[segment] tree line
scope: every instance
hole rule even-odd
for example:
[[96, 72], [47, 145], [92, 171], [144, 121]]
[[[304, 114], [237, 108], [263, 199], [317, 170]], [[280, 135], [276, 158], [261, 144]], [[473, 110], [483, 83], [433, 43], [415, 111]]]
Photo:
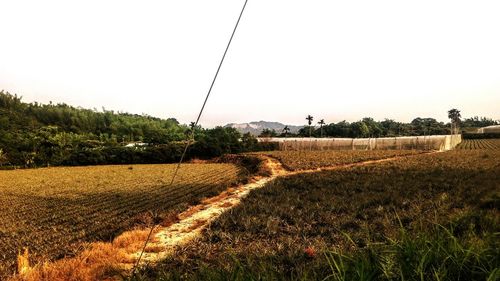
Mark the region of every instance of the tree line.
[[317, 122], [318, 126], [313, 126], [314, 117], [310, 115], [306, 116], [307, 124], [295, 134], [291, 133], [287, 125], [280, 133], [274, 130], [264, 129], [258, 137], [319, 137], [356, 138], [410, 136], [435, 135], [455, 134], [460, 133], [460, 128], [476, 128], [500, 124], [500, 122], [486, 117], [476, 117], [461, 119], [460, 111], [456, 109], [452, 109], [448, 113], [450, 120], [448, 123], [440, 122], [433, 118], [415, 118], [409, 123], [400, 122], [390, 119], [386, 119], [382, 121], [375, 121], [373, 118], [367, 117], [355, 122], [342, 121], [337, 123], [326, 124], [324, 118]]
[[170, 163], [178, 160], [190, 135], [194, 138], [188, 152], [188, 158], [206, 158], [215, 157], [228, 153], [237, 153], [270, 148], [258, 143], [256, 139], [250, 135], [241, 135], [236, 129], [218, 127], [213, 129], [195, 128], [181, 124], [174, 118], [162, 119], [149, 116], [110, 111], [105, 109], [101, 111], [73, 107], [65, 104], [54, 104], [26, 103], [18, 96], [0, 90], [0, 166], [37, 167], [55, 165], [84, 165], [150, 163]]
[[[163, 119], [150, 116], [111, 111], [103, 108], [102, 111], [85, 109], [64, 104], [54, 104], [26, 103], [18, 96], [0, 90], [0, 167], [5, 166], [35, 167], [55, 165], [85, 165], [151, 163], [171, 163], [179, 160], [187, 141], [191, 144], [187, 152], [187, 158], [210, 158], [220, 156], [224, 154], [276, 149], [276, 144], [260, 143], [250, 134], [240, 134], [235, 128], [221, 127], [206, 129], [199, 126], [181, 124], [174, 118]], [[310, 114], [307, 118], [307, 125], [296, 134], [291, 134], [287, 127], [281, 132], [265, 130], [261, 135], [288, 137], [292, 136], [339, 137], [382, 137], [443, 134], [448, 134], [450, 129], [457, 129], [459, 122], [462, 127], [482, 127], [500, 123], [490, 119], [477, 117], [461, 120], [458, 112], [451, 112], [450, 118], [455, 122], [454, 127], [431, 118], [416, 118], [410, 123], [403, 123], [392, 120], [376, 121], [371, 118], [367, 118], [351, 123], [345, 121], [328, 124], [322, 119], [318, 123], [319, 127], [313, 126], [314, 119]]]

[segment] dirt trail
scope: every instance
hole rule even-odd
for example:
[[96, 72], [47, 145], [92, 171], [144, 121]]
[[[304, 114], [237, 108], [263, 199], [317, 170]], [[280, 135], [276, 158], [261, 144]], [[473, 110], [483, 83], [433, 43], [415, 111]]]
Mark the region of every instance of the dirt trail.
[[[178, 221], [168, 226], [157, 226], [143, 254], [141, 261], [141, 265], [154, 263], [172, 254], [177, 247], [185, 245], [201, 235], [203, 229], [225, 212], [239, 204], [252, 190], [260, 188], [278, 177], [285, 177], [294, 175], [341, 169], [384, 162], [394, 161], [399, 159], [412, 157], [421, 154], [415, 154], [361, 162], [307, 170], [287, 171], [278, 160], [270, 157], [265, 157], [265, 164], [271, 171], [271, 175], [267, 177], [254, 177], [249, 183], [235, 188], [231, 188], [214, 197], [203, 200], [201, 204], [192, 207], [178, 216]], [[22, 276], [16, 276], [16, 280], [94, 280], [110, 267], [126, 272], [131, 270], [139, 257], [147, 236], [148, 230], [132, 230], [122, 234], [111, 243], [94, 243], [94, 246], [73, 258], [59, 260], [51, 264], [45, 264], [29, 270]], [[80, 274], [89, 274], [89, 279], [81, 279]], [[55, 278], [63, 275], [62, 279]]]
[[[205, 200], [200, 205], [194, 206], [179, 215], [180, 221], [170, 226], [158, 228], [141, 259], [141, 263], [153, 263], [171, 254], [176, 247], [184, 245], [188, 243], [200, 235], [203, 229], [222, 214], [240, 203], [242, 199], [248, 195], [253, 190], [262, 187], [279, 176], [288, 174], [279, 161], [271, 158], [265, 158], [265, 164], [271, 171], [271, 176], [267, 177], [259, 177], [255, 178], [249, 183], [236, 188], [230, 188], [219, 195]], [[132, 259], [137, 260], [140, 255], [140, 251], [132, 253]]]
[[[361, 162], [307, 170], [287, 171], [277, 159], [270, 157], [265, 157], [265, 164], [271, 171], [271, 176], [263, 178], [259, 178], [254, 182], [226, 191], [215, 197], [206, 200], [201, 205], [195, 206], [180, 215], [181, 221], [168, 227], [161, 228], [156, 231], [154, 237], [148, 247], [151, 251], [144, 253], [142, 258], [142, 262], [149, 263], [153, 263], [171, 254], [176, 247], [184, 245], [188, 243], [200, 235], [203, 229], [222, 214], [240, 203], [243, 198], [249, 194], [252, 190], [263, 187], [267, 183], [278, 177], [285, 177], [300, 174], [314, 173], [324, 171], [328, 171], [372, 164], [393, 161], [404, 158], [415, 156], [420, 154], [415, 154]], [[140, 252], [132, 254], [134, 261], [140, 256]]]

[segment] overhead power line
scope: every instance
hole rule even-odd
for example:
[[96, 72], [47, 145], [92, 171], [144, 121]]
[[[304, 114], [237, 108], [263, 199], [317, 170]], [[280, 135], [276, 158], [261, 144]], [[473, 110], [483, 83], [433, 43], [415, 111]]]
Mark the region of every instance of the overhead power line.
[[[178, 173], [178, 171], [182, 164], [192, 139], [194, 138], [194, 132], [196, 127], [197, 127], [207, 103], [212, 91], [220, 71], [229, 49], [246, 7], [249, 0], [245, 0], [244, 4], [242, 8], [230, 38], [218, 67], [208, 91], [194, 125], [191, 129], [190, 135], [187, 141], [180, 159], [177, 165], [169, 185], [170, 186], [173, 184]], [[150, 240], [153, 231], [156, 225], [153, 225], [149, 233], [145, 243], [138, 259], [134, 267], [134, 273], [140, 262], [143, 256], [145, 250]]]
[[172, 185], [177, 175], [179, 169], [183, 161], [192, 138], [194, 137], [194, 133], [195, 129], [199, 122], [206, 105], [209, 98], [218, 76], [230, 46], [235, 34], [238, 27], [243, 14], [249, 0], [245, 0], [245, 2], [243, 6], [237, 21], [223, 55], [216, 72], [209, 89], [200, 111], [193, 127], [191, 130], [190, 136], [187, 142], [180, 160], [176, 168], [171, 181], [169, 185]]

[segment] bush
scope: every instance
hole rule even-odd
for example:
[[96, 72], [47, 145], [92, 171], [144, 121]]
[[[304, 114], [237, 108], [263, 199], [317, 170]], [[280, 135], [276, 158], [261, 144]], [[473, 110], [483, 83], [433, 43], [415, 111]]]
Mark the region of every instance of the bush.
[[171, 163], [178, 161], [183, 151], [184, 147], [184, 143], [172, 143], [162, 145], [142, 147], [128, 147], [116, 146], [77, 150], [72, 152], [68, 159], [59, 164], [72, 166], [83, 165], [123, 164], [148, 164]]
[[274, 151], [279, 150], [279, 143], [277, 142], [260, 142], [254, 147], [256, 148], [252, 151]]

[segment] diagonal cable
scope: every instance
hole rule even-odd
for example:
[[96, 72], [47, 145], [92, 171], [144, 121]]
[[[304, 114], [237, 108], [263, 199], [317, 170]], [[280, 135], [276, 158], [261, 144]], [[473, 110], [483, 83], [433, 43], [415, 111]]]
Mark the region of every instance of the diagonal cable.
[[245, 0], [245, 2], [242, 9], [226, 48], [214, 77], [207, 94], [201, 109], [199, 113], [195, 123], [191, 130], [189, 138], [186, 144], [182, 155], [173, 175], [170, 185], [172, 185], [177, 175], [179, 169], [185, 157], [186, 153], [191, 141], [194, 137], [194, 131], [200, 120], [215, 83], [224, 61], [228, 51], [237, 29], [247, 4], [248, 0]]
[[[194, 136], [195, 129], [199, 122], [206, 105], [216, 81], [228, 51], [240, 22], [243, 14], [249, 0], [245, 0], [245, 2], [243, 6], [235, 26], [225, 50], [216, 72], [207, 94], [199, 113], [197, 117], [196, 121], [192, 127], [190, 134], [185, 146], [181, 157], [179, 162], [176, 167], [169, 186], [173, 184], [189, 147]], [[155, 227], [155, 223], [151, 229], [137, 261], [134, 266], [133, 274], [140, 263], [142, 258], [148, 243], [149, 243], [152, 233]]]

